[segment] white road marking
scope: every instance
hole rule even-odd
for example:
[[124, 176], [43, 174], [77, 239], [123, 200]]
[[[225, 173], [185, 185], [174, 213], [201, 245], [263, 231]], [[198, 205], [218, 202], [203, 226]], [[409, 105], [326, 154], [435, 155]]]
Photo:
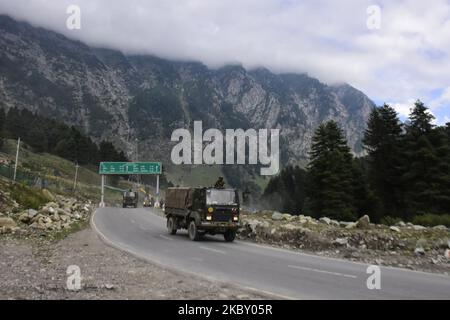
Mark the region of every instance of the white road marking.
[[334, 272], [318, 269], [311, 268], [298, 266], [292, 265], [288, 265], [289, 268], [299, 269], [300, 270], [311, 271], [321, 273], [328, 274], [345, 277], [350, 278], [357, 278], [357, 276], [353, 275], [338, 273], [339, 272]]
[[163, 235], [159, 235], [160, 237], [166, 240], [174, 241], [172, 240], [174, 239]]
[[222, 254], [226, 254], [226, 252], [224, 251], [215, 249], [202, 246], [201, 246], [198, 248], [205, 250], [213, 252]]

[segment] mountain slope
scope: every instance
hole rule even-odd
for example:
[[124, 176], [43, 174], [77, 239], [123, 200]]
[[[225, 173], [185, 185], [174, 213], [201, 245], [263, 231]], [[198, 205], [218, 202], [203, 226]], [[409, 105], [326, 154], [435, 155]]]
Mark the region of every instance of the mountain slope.
[[210, 127], [223, 128], [281, 128], [282, 163], [305, 163], [313, 132], [320, 122], [330, 119], [336, 119], [344, 130], [352, 148], [357, 153], [361, 151], [360, 142], [367, 117], [374, 104], [362, 93], [348, 85], [329, 86], [304, 74], [286, 74], [276, 75], [265, 69], [247, 70], [239, 66], [227, 66], [214, 71], [197, 62], [174, 62], [150, 56], [126, 56], [118, 51], [92, 48], [53, 32], [33, 27], [26, 23], [18, 22], [6, 16], [0, 16], [0, 106], [7, 109], [12, 106], [27, 108], [59, 119], [82, 128], [96, 140], [109, 138], [128, 153], [132, 160], [136, 147], [136, 138], [139, 139], [139, 157], [165, 161], [170, 163], [170, 151], [173, 144], [169, 143], [171, 132], [180, 127], [193, 127], [193, 120], [202, 120], [204, 129]]

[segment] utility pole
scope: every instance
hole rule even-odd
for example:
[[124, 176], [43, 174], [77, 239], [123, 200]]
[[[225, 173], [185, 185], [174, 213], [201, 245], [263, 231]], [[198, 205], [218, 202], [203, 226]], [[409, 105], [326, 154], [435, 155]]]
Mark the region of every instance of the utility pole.
[[16, 177], [18, 162], [19, 151], [20, 145], [20, 136], [18, 139], [17, 146], [15, 162], [14, 172], [13, 181], [16, 181]]
[[79, 166], [78, 163], [76, 163], [75, 168], [75, 175], [74, 179], [73, 192], [75, 192], [77, 183], [78, 170]]

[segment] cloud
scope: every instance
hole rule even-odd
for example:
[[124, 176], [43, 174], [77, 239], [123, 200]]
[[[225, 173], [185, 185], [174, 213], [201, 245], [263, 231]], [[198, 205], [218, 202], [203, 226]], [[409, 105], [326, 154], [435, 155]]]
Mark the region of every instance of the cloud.
[[[431, 3], [419, 0], [390, 1], [386, 0], [312, 0], [306, 1], [284, 0], [243, 0], [239, 1], [217, 0], [106, 0], [0, 0], [0, 12], [59, 32], [92, 45], [118, 49], [130, 54], [152, 54], [171, 59], [200, 61], [213, 68], [232, 63], [239, 63], [248, 68], [263, 66], [275, 72], [305, 72], [327, 83], [347, 82], [379, 101], [407, 101], [412, 97], [420, 99], [450, 116], [449, 104], [445, 94], [440, 98], [433, 96], [433, 92], [450, 87], [450, 3], [445, 0], [435, 0]], [[73, 3], [79, 5], [82, 13], [82, 30], [69, 31], [66, 27], [66, 8]], [[376, 4], [381, 8], [381, 29], [369, 30], [367, 26], [367, 7]], [[404, 112], [406, 108], [399, 105], [398, 109]]]
[[404, 103], [398, 102], [393, 102], [387, 103], [394, 108], [399, 115], [400, 118], [404, 120], [404, 119], [408, 118], [409, 115], [414, 105], [415, 99], [410, 99], [406, 102], [402, 102]]

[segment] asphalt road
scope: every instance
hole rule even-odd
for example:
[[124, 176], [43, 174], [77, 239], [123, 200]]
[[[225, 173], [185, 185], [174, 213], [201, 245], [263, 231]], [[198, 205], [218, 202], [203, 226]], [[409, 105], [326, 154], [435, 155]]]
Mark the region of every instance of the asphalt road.
[[371, 275], [367, 273], [368, 265], [343, 260], [328, 258], [239, 241], [225, 243], [221, 235], [215, 236], [207, 236], [204, 240], [197, 242], [190, 241], [185, 230], [181, 230], [174, 236], [167, 234], [165, 219], [146, 209], [99, 208], [92, 218], [92, 226], [106, 242], [122, 250], [127, 251], [139, 257], [170, 268], [216, 280], [234, 284], [264, 292], [270, 293], [282, 298], [305, 299], [450, 299], [450, 277], [389, 267], [381, 267], [381, 289], [367, 289], [367, 279]]

